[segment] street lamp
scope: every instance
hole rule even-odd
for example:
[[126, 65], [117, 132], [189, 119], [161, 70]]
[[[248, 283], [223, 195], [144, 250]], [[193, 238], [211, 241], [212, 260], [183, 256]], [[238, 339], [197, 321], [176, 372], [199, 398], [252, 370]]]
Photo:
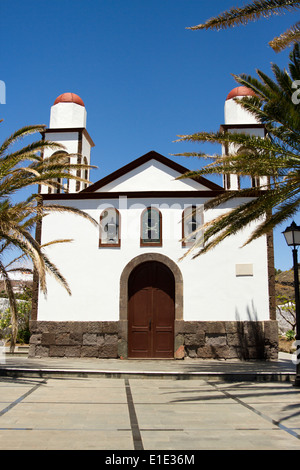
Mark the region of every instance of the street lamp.
[[297, 249], [300, 244], [300, 227], [295, 224], [297, 223], [293, 222], [283, 233], [288, 246], [292, 247], [293, 257], [294, 282], [295, 296], [296, 325], [296, 349], [297, 347], [296, 356], [296, 377], [294, 385], [296, 386], [300, 386], [300, 328], [300, 310], [299, 287], [298, 262]]

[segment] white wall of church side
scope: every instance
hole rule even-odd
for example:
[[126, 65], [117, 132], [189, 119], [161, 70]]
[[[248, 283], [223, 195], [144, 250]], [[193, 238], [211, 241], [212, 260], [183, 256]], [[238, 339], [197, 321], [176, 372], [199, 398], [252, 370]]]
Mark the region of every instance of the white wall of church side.
[[[160, 253], [170, 258], [178, 265], [183, 277], [184, 320], [210, 321], [261, 320], [269, 320], [267, 258], [266, 239], [263, 237], [241, 249], [251, 230], [231, 237], [212, 251], [193, 260], [189, 257], [178, 261], [187, 251], [180, 242], [182, 234], [181, 222], [183, 209], [192, 203], [204, 204], [205, 198], [189, 199], [160, 199], [156, 205], [161, 211], [163, 223], [163, 247], [140, 247], [140, 217], [142, 212], [153, 200], [139, 200], [128, 198], [120, 200], [68, 200], [63, 203], [84, 210], [98, 221], [102, 210], [111, 205], [119, 209], [121, 220], [121, 248], [99, 248], [99, 229], [80, 217], [65, 213], [49, 215], [43, 219], [42, 232], [42, 244], [57, 239], [72, 238], [71, 243], [53, 245], [47, 249], [47, 254], [66, 279], [72, 291], [71, 297], [50, 275], [47, 277], [48, 289], [47, 297], [40, 293], [38, 307], [38, 320], [67, 321], [119, 321], [119, 311], [120, 278], [123, 270], [130, 261], [137, 256], [146, 253]], [[253, 275], [236, 276], [237, 266], [245, 266], [253, 270]], [[220, 208], [205, 213], [205, 222], [228, 209]], [[62, 204], [59, 200], [50, 203]], [[237, 199], [236, 204], [242, 202]]]

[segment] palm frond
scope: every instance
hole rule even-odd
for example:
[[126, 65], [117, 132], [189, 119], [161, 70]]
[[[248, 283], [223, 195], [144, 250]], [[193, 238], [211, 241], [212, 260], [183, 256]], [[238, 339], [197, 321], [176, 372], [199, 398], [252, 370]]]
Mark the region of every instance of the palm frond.
[[269, 42], [270, 47], [276, 52], [280, 52], [285, 49], [292, 44], [293, 44], [300, 41], [300, 22], [297, 22], [296, 24], [291, 27], [279, 36], [274, 38], [274, 39]]
[[29, 135], [44, 131], [46, 126], [42, 125], [37, 125], [35, 126], [26, 126], [20, 129], [13, 133], [10, 137], [6, 139], [0, 147], [0, 155], [4, 154], [2, 153], [6, 151], [7, 151], [10, 146], [14, 144], [19, 140]]
[[[209, 251], [230, 236], [251, 226], [251, 232], [245, 244], [249, 243], [264, 235], [299, 211], [300, 201], [299, 195], [300, 189], [300, 108], [292, 102], [293, 82], [300, 79], [300, 45], [296, 43], [290, 55], [289, 73], [273, 63], [272, 68], [275, 80], [261, 71], [257, 71], [259, 79], [244, 74], [235, 77], [237, 82], [253, 90], [257, 95], [235, 99], [239, 104], [265, 125], [266, 134], [264, 138], [237, 132], [200, 132], [190, 135], [179, 136], [182, 142], [221, 144], [226, 150], [226, 155], [217, 155], [210, 164], [206, 165], [199, 170], [184, 174], [180, 178], [217, 174], [222, 175], [234, 175], [241, 177], [248, 175], [253, 178], [263, 178], [264, 183], [258, 188], [254, 187], [241, 190], [220, 191], [217, 196], [207, 201], [204, 207], [205, 211], [226, 206], [227, 210], [211, 221], [207, 222], [204, 227], [204, 246], [194, 245], [189, 251], [197, 250], [193, 258]], [[234, 207], [239, 197], [244, 202]]]
[[242, 7], [234, 7], [208, 20], [203, 24], [187, 28], [188, 29], [196, 30], [201, 29], [212, 29], [219, 30], [241, 25], [245, 25], [250, 21], [255, 21], [261, 18], [266, 18], [274, 14], [281, 14], [287, 11], [293, 11], [300, 8], [300, 2], [295, 0], [255, 0]]
[[[293, 12], [300, 8], [300, 1], [294, 0], [254, 0], [242, 7], [234, 7], [216, 16], [209, 19], [204, 23], [189, 27], [186, 29], [195, 30], [206, 30], [210, 29], [219, 31], [220, 30], [248, 24], [251, 21], [255, 21], [261, 18], [268, 18], [273, 15], [280, 15], [286, 12]], [[298, 41], [300, 37], [299, 28], [299, 23], [297, 23], [279, 36], [274, 38], [269, 44], [275, 52], [281, 51], [290, 45]]]
[[298, 213], [300, 206], [300, 196], [297, 197], [298, 189], [297, 187], [294, 195], [289, 197], [289, 200], [280, 205], [275, 213], [267, 217], [251, 234], [251, 235], [246, 242], [245, 245], [250, 243], [260, 237], [266, 234], [271, 232], [275, 227], [287, 221]]
[[42, 253], [42, 257], [46, 272], [52, 275], [62, 286], [67, 292], [71, 297], [72, 293], [67, 281], [54, 263], [53, 264], [45, 253]]
[[[0, 272], [3, 276], [10, 303], [12, 315], [13, 333], [11, 343], [13, 350], [15, 343], [17, 328], [17, 313], [14, 295], [8, 272], [14, 269], [13, 262], [25, 259], [31, 261], [34, 272], [38, 277], [40, 290], [47, 296], [47, 288], [46, 275], [51, 274], [67, 291], [71, 296], [71, 290], [66, 280], [44, 251], [53, 245], [61, 243], [69, 243], [70, 239], [54, 240], [42, 245], [33, 237], [32, 230], [49, 212], [68, 212], [85, 218], [96, 226], [98, 225], [94, 219], [86, 213], [76, 208], [58, 205], [43, 206], [41, 194], [32, 194], [24, 201], [16, 203], [11, 202], [12, 195], [21, 189], [36, 185], [43, 185], [53, 187], [60, 185], [59, 180], [75, 180], [90, 183], [79, 175], [83, 170], [95, 168], [89, 165], [79, 163], [77, 154], [66, 154], [64, 147], [56, 142], [41, 140], [36, 141], [16, 151], [11, 151], [11, 147], [26, 136], [44, 132], [46, 126], [26, 126], [12, 134], [9, 138], [4, 141], [0, 147]], [[15, 249], [20, 254], [5, 267], [2, 260], [7, 251]], [[52, 155], [48, 159], [44, 157], [46, 149], [52, 151]]]

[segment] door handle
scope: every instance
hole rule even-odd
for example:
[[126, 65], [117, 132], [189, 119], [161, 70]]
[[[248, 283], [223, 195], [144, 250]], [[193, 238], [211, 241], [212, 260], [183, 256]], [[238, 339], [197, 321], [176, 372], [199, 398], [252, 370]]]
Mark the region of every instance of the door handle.
[[149, 329], [151, 332], [151, 318], [149, 321]]

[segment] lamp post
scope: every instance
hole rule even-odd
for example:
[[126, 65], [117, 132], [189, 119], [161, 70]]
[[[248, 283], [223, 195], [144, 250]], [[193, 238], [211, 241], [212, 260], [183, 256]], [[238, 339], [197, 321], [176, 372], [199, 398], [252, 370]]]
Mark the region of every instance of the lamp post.
[[300, 323], [300, 310], [299, 287], [298, 262], [297, 249], [300, 244], [300, 227], [295, 224], [297, 223], [293, 222], [283, 233], [288, 246], [292, 247], [293, 259], [294, 280], [295, 298], [296, 324], [296, 349], [297, 347], [296, 356], [296, 377], [294, 385], [300, 387]]

